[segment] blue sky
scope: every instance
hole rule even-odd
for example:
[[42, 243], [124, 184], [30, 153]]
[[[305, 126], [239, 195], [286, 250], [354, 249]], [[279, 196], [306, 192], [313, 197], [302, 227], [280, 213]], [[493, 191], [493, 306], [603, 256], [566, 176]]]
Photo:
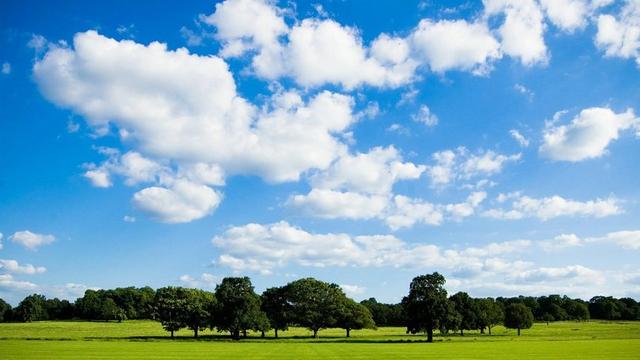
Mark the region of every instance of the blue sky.
[[275, 2], [259, 0], [229, 0], [222, 2], [117, 1], [106, 3], [75, 1], [53, 4], [2, 3], [0, 11], [0, 242], [0, 296], [13, 303], [32, 292], [73, 299], [89, 288], [180, 285], [211, 289], [224, 275], [250, 275], [258, 290], [309, 275], [340, 284], [351, 297], [399, 301], [413, 276], [435, 270], [445, 274], [449, 291], [467, 290], [473, 296], [565, 294], [585, 298], [600, 294], [639, 297], [640, 201], [638, 152], [640, 132], [640, 3], [636, 0], [419, 1]]

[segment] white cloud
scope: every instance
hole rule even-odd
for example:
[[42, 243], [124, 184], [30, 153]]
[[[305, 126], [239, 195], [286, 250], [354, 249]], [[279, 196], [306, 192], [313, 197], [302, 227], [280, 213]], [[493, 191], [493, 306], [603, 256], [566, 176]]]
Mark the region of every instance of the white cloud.
[[337, 218], [360, 219], [369, 219], [378, 217], [388, 205], [388, 195], [370, 195], [346, 191], [347, 192], [324, 189], [312, 189], [307, 195], [294, 195], [290, 197], [287, 203], [292, 207], [302, 209], [306, 214], [317, 217], [333, 219]]
[[528, 139], [517, 130], [513, 129], [511, 130], [510, 131], [510, 135], [519, 143], [521, 147], [528, 147], [530, 143], [529, 139]]
[[509, 56], [519, 58], [524, 65], [529, 66], [536, 64], [547, 64], [549, 56], [544, 40], [545, 25], [542, 11], [535, 0], [483, 0], [486, 16], [491, 17], [499, 15], [504, 16], [504, 20], [497, 31], [500, 36], [501, 42], [500, 50]]
[[601, 273], [592, 269], [579, 265], [570, 265], [572, 266], [558, 267], [543, 267], [536, 269], [525, 271], [518, 274], [517, 278], [522, 281], [529, 282], [543, 282], [564, 281], [568, 281], [573, 284], [602, 284], [606, 278]]
[[498, 219], [514, 220], [518, 219], [535, 217], [543, 221], [559, 217], [570, 216], [576, 216], [600, 218], [621, 214], [623, 210], [619, 205], [618, 201], [614, 198], [590, 200], [583, 202], [564, 198], [556, 195], [539, 199], [533, 198], [516, 193], [510, 197], [511, 201], [511, 209], [507, 210], [501, 209], [494, 209], [488, 210], [483, 213], [484, 216]]
[[383, 194], [390, 193], [395, 182], [402, 180], [418, 179], [425, 169], [424, 165], [416, 165], [410, 162], [403, 162], [401, 155], [392, 145], [386, 148], [378, 147], [372, 148], [366, 153], [348, 154], [341, 157], [326, 170], [312, 177], [311, 182], [314, 188], [337, 189], [361, 192], [372, 194]]
[[[444, 249], [434, 245], [426, 244], [410, 245], [391, 235], [351, 236], [347, 234], [337, 234], [333, 233], [321, 234], [310, 233], [283, 221], [267, 225], [250, 224], [228, 228], [222, 235], [213, 238], [212, 243], [223, 252], [215, 263], [230, 267], [236, 271], [253, 271], [268, 274], [275, 268], [293, 263], [303, 266], [321, 267], [336, 266], [377, 267], [434, 268], [457, 269], [474, 265], [479, 269], [498, 268], [494, 256], [522, 251], [529, 246], [528, 242], [491, 243], [483, 247], [477, 247], [460, 250]], [[506, 262], [504, 267], [499, 271], [510, 271]]]
[[123, 221], [130, 223], [132, 223], [136, 222], [136, 218], [132, 216], [126, 215], [123, 217]]
[[506, 163], [518, 161], [522, 154], [507, 155], [499, 154], [490, 150], [476, 154], [470, 153], [465, 147], [460, 147], [454, 150], [446, 150], [434, 153], [432, 156], [435, 162], [435, 165], [427, 167], [426, 173], [430, 177], [431, 185], [435, 187], [447, 185], [457, 180], [466, 180], [480, 176], [489, 176], [501, 172], [503, 167]]
[[444, 216], [439, 206], [420, 199], [415, 199], [401, 195], [396, 195], [391, 203], [387, 214], [385, 214], [384, 219], [388, 226], [394, 230], [407, 227], [411, 227], [416, 223], [422, 223], [430, 225], [440, 225], [444, 220]]
[[610, 4], [614, 0], [540, 0], [540, 3], [550, 21], [556, 26], [564, 31], [571, 33], [579, 29], [583, 29], [587, 24], [591, 15], [599, 8]]
[[599, 16], [597, 21], [598, 31], [595, 40], [596, 45], [602, 50], [604, 50], [606, 56], [610, 57], [633, 58], [640, 67], [640, 1], [636, 0], [627, 0], [621, 10], [617, 17], [609, 14]]
[[562, 234], [555, 237], [551, 240], [541, 241], [540, 244], [546, 251], [557, 251], [572, 247], [580, 246], [584, 244], [584, 241], [580, 239], [577, 235], [573, 234]]
[[173, 184], [168, 187], [161, 187], [155, 186], [146, 188], [136, 192], [133, 196], [133, 203], [136, 208], [151, 215], [154, 218], [162, 222], [171, 223], [184, 223], [199, 219], [211, 213], [219, 204], [222, 199], [222, 195], [211, 188], [207, 186], [198, 184], [185, 180], [176, 180]]
[[486, 74], [491, 68], [492, 62], [501, 57], [498, 43], [484, 23], [469, 23], [464, 20], [457, 20], [453, 21], [445, 20], [435, 22], [425, 19], [420, 21], [417, 27], [411, 35], [411, 40], [419, 59], [427, 64], [432, 71], [439, 73], [451, 70], [459, 70], [470, 71], [478, 75]]
[[55, 237], [53, 235], [33, 233], [33, 232], [27, 230], [23, 231], [18, 231], [9, 237], [10, 240], [21, 245], [30, 250], [34, 250], [41, 246], [49, 244], [55, 241]]
[[421, 123], [429, 127], [432, 127], [437, 125], [439, 121], [438, 117], [434, 114], [431, 111], [427, 105], [421, 105], [417, 113], [412, 115], [412, 119], [417, 122]]
[[26, 275], [40, 274], [46, 272], [46, 268], [41, 266], [36, 267], [36, 266], [30, 264], [20, 265], [16, 260], [6, 259], [0, 259], [0, 269], [8, 273], [17, 274], [28, 274]]
[[11, 64], [8, 62], [4, 62], [1, 67], [1, 70], [0, 70], [3, 75], [7, 75], [11, 73]]
[[38, 288], [36, 284], [26, 281], [21, 281], [15, 280], [11, 274], [0, 274], [0, 289], [17, 290], [32, 290]]
[[640, 129], [640, 120], [635, 115], [631, 108], [625, 112], [616, 114], [611, 109], [594, 107], [582, 110], [569, 124], [557, 126], [553, 124], [549, 125], [544, 131], [543, 142], [539, 149], [541, 154], [553, 160], [575, 162], [600, 157], [607, 153], [607, 148], [610, 143], [618, 138], [621, 131], [634, 127]]
[[515, 84], [514, 87], [515, 90], [526, 97], [529, 101], [532, 101], [535, 95], [535, 93], [525, 86], [521, 84]]

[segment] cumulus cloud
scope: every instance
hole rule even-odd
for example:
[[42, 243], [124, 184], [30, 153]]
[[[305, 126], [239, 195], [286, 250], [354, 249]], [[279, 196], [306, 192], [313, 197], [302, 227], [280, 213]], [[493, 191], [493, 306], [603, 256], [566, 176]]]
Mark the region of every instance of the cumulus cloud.
[[340, 286], [343, 290], [348, 296], [352, 297], [364, 294], [366, 290], [366, 288], [358, 285], [342, 284]]
[[454, 150], [446, 150], [434, 153], [432, 157], [436, 164], [427, 167], [426, 172], [431, 181], [431, 185], [435, 187], [448, 185], [457, 180], [468, 180], [475, 177], [482, 176], [488, 176], [496, 174], [500, 172], [506, 163], [518, 161], [522, 154], [504, 155], [490, 150], [474, 154], [470, 152], [464, 147], [460, 147]]
[[620, 132], [634, 127], [640, 130], [640, 119], [636, 117], [632, 109], [617, 114], [610, 109], [594, 107], [582, 110], [569, 124], [561, 125], [549, 124], [543, 134], [543, 142], [539, 150], [541, 154], [553, 160], [575, 162], [600, 157], [607, 153], [607, 147], [613, 141], [618, 139]]
[[8, 273], [17, 274], [25, 274], [29, 275], [38, 274], [46, 272], [46, 268], [41, 266], [36, 267], [36, 266], [30, 264], [20, 265], [16, 260], [4, 259], [0, 259], [0, 269]]
[[628, 250], [640, 250], [640, 231], [624, 231], [610, 232], [603, 236], [581, 238], [574, 234], [563, 234], [555, 237], [554, 239], [540, 242], [540, 244], [546, 251], [556, 250], [560, 250], [571, 247], [581, 246], [593, 243], [601, 243], [612, 244]]
[[[435, 268], [458, 269], [472, 266], [478, 271], [491, 268], [497, 269], [495, 256], [505, 254], [523, 251], [529, 246], [529, 242], [492, 243], [482, 247], [474, 247], [461, 250], [443, 249], [435, 245], [425, 244], [410, 245], [391, 235], [378, 235], [356, 236], [340, 233], [315, 234], [311, 233], [283, 221], [267, 225], [251, 224], [229, 228], [222, 234], [213, 238], [212, 243], [223, 252], [216, 262], [221, 265], [229, 267], [237, 271], [252, 271], [269, 274], [276, 268], [283, 267], [291, 263], [303, 266], [320, 267], [336, 266], [379, 267], [387, 266], [392, 267], [422, 268], [426, 266]], [[504, 263], [503, 272], [508, 269], [508, 263]]]
[[11, 274], [0, 274], [0, 289], [15, 290], [32, 290], [38, 288], [36, 284], [26, 281], [21, 281], [14, 279]]
[[612, 197], [605, 199], [599, 199], [584, 201], [569, 200], [557, 195], [538, 199], [522, 195], [518, 193], [498, 196], [498, 202], [511, 201], [511, 209], [491, 209], [484, 212], [483, 216], [499, 219], [513, 220], [527, 218], [537, 218], [543, 221], [559, 217], [569, 216], [574, 217], [578, 216], [600, 218], [621, 214], [623, 210], [620, 206], [618, 200]]
[[179, 279], [182, 283], [189, 287], [196, 288], [213, 288], [221, 279], [220, 277], [209, 273], [202, 273], [200, 276], [196, 277], [186, 274], [180, 276]]
[[607, 14], [599, 16], [597, 22], [598, 31], [595, 40], [596, 46], [605, 52], [605, 55], [609, 57], [618, 57], [635, 59], [636, 63], [640, 66], [640, 1], [634, 0], [626, 0], [624, 5], [617, 16]]
[[289, 206], [303, 210], [305, 214], [317, 217], [332, 219], [338, 218], [359, 219], [369, 219], [381, 216], [388, 203], [388, 195], [371, 195], [354, 192], [325, 189], [312, 189], [308, 194], [291, 196], [287, 202]]
[[160, 221], [168, 223], [184, 223], [199, 219], [211, 213], [219, 204], [222, 199], [222, 195], [209, 187], [184, 180], [177, 180], [169, 187], [162, 187], [154, 186], [143, 189], [137, 192], [133, 196], [133, 203], [136, 208], [151, 215], [153, 217]]
[[522, 272], [518, 274], [517, 278], [522, 281], [531, 283], [532, 282], [544, 282], [565, 281], [569, 281], [574, 284], [602, 284], [605, 280], [604, 275], [599, 272], [584, 266], [578, 265], [570, 265], [572, 266], [558, 267], [543, 267]]
[[535, 0], [483, 0], [485, 8], [485, 16], [490, 17], [500, 16], [502, 19], [501, 25], [497, 31], [500, 37], [501, 42], [500, 47], [501, 51], [509, 56], [519, 58], [522, 63], [527, 66], [531, 66], [537, 64], [547, 64], [549, 56], [544, 39], [545, 26], [543, 13], [541, 8]]
[[420, 60], [426, 63], [432, 71], [439, 73], [455, 69], [460, 70], [470, 71], [478, 75], [486, 74], [491, 68], [492, 62], [501, 57], [500, 46], [485, 24], [480, 22], [470, 23], [464, 20], [457, 20], [453, 21], [445, 20], [435, 22], [425, 19], [420, 21], [417, 27], [411, 35], [411, 40]]
[[[129, 40], [118, 41], [104, 37], [93, 31], [75, 34], [73, 47], [53, 46], [34, 66], [34, 76], [42, 92], [49, 100], [84, 116], [90, 126], [96, 129], [117, 128], [121, 139], [137, 148], [119, 157], [88, 168], [85, 175], [95, 186], [106, 187], [112, 185], [112, 174], [119, 174], [131, 185], [151, 181], [160, 185], [142, 193], [137, 197], [157, 202], [175, 196], [178, 191], [157, 178], [166, 171], [174, 181], [185, 180], [197, 185], [221, 185], [225, 176], [240, 174], [258, 175], [271, 182], [297, 181], [302, 173], [312, 169], [325, 169], [348, 148], [339, 137], [357, 118], [352, 111], [354, 103], [351, 97], [324, 91], [305, 100], [296, 92], [278, 92], [260, 109], [237, 95], [235, 83], [226, 63], [220, 57], [192, 55], [185, 49], [169, 50], [161, 43], [139, 44]], [[215, 203], [212, 189], [200, 188], [209, 200], [209, 206], [199, 206], [200, 214], [207, 213]], [[134, 203], [142, 203], [141, 199], [134, 199]]]
[[55, 237], [53, 235], [45, 234], [34, 233], [30, 231], [26, 230], [24, 231], [18, 231], [9, 237], [11, 241], [19, 244], [30, 250], [36, 250], [38, 247], [49, 244], [55, 241]]

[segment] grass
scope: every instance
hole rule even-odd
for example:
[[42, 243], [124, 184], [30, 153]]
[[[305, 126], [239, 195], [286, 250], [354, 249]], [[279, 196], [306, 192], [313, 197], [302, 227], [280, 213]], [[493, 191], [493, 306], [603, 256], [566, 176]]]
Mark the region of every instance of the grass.
[[222, 358], [269, 359], [296, 358], [349, 359], [416, 359], [420, 358], [459, 359], [640, 359], [640, 322], [560, 322], [548, 324], [538, 323], [517, 337], [515, 331], [499, 327], [495, 328], [492, 335], [469, 332], [462, 337], [458, 335], [436, 336], [433, 344], [423, 343], [424, 335], [406, 335], [403, 328], [386, 327], [375, 330], [352, 331], [351, 338], [345, 338], [343, 329], [328, 329], [321, 331], [319, 340], [311, 339], [309, 330], [296, 328], [280, 333], [281, 339], [263, 338], [253, 332], [250, 337], [239, 342], [231, 341], [223, 334], [206, 330], [198, 340], [193, 339], [190, 332], [183, 330], [177, 333], [178, 337], [172, 341], [157, 322], [145, 321], [128, 321], [121, 323], [81, 322], [41, 322], [26, 324], [0, 324], [0, 359], [109, 359], [114, 358], [137, 359], [167, 359], [171, 358], [192, 359]]

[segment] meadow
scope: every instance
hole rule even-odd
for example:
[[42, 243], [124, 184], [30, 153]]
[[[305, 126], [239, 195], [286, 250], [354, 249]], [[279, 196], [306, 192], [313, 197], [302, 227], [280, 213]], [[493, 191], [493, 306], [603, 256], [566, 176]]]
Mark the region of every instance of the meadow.
[[53, 322], [9, 323], [0, 324], [0, 359], [109, 359], [113, 358], [134, 359], [166, 359], [170, 358], [193, 359], [241, 358], [248, 359], [318, 358], [327, 359], [422, 359], [426, 358], [443, 359], [640, 359], [640, 322], [612, 322], [600, 321], [536, 323], [518, 338], [515, 331], [499, 326], [493, 329], [492, 335], [468, 332], [463, 336], [452, 334], [444, 336], [437, 334], [432, 344], [425, 343], [423, 334], [406, 334], [403, 328], [386, 327], [375, 330], [353, 330], [350, 338], [346, 338], [343, 329], [326, 329], [321, 331], [319, 340], [310, 338], [312, 332], [297, 327], [280, 333], [280, 339], [274, 339], [272, 333], [267, 333], [267, 338], [261, 338], [259, 333], [250, 333], [248, 338], [237, 341], [229, 340], [227, 334], [205, 330], [198, 339], [194, 339], [191, 332], [184, 330], [177, 332], [177, 338], [172, 341], [158, 323], [150, 321], [96, 322], [54, 321]]

